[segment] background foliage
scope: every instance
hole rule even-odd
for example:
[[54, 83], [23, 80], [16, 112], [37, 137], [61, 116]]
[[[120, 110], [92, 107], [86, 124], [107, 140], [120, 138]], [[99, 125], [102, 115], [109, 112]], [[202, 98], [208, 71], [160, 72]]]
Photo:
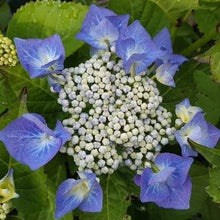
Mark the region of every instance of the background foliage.
[[[101, 1], [91, 0], [80, 0], [63, 2], [59, 1], [40, 1], [0, 0], [0, 29], [7, 36], [11, 38], [17, 37], [26, 38], [43, 38], [48, 37], [55, 33], [59, 33], [63, 41], [67, 58], [65, 62], [66, 67], [73, 66], [85, 61], [89, 54], [89, 47], [73, 37], [79, 31], [83, 20], [90, 4], [96, 3], [100, 6], [107, 7], [119, 14], [131, 14], [130, 22], [138, 19], [146, 29], [153, 37], [165, 26], [171, 31], [174, 53], [179, 53], [187, 57], [189, 61], [183, 64], [175, 77], [177, 88], [169, 88], [162, 85], [158, 86], [164, 99], [164, 106], [173, 113], [176, 104], [188, 97], [193, 105], [197, 105], [204, 109], [208, 121], [220, 128], [220, 12], [220, 0], [105, 0]], [[92, 220], [153, 219], [184, 219], [195, 220], [199, 219], [212, 220], [219, 219], [220, 213], [220, 145], [215, 149], [211, 149], [192, 143], [195, 148], [200, 153], [190, 171], [193, 184], [192, 196], [189, 210], [182, 211], [161, 208], [151, 203], [142, 204], [138, 199], [139, 189], [133, 182], [134, 173], [126, 168], [121, 169], [111, 176], [102, 176], [100, 181], [104, 194], [104, 207], [102, 212], [97, 214], [85, 213], [77, 210], [63, 217], [64, 220]], [[16, 190], [21, 198], [12, 200], [14, 209], [6, 219], [45, 220], [54, 220], [55, 193], [59, 184], [68, 177], [73, 177], [76, 170], [73, 160], [69, 156], [59, 154], [43, 168], [33, 172], [25, 166], [11, 159], [2, 143], [0, 149], [0, 178], [4, 176], [9, 166], [14, 168]], [[43, 115], [52, 129], [57, 119], [63, 120], [64, 115], [56, 101], [57, 97], [50, 92], [46, 79], [36, 79], [30, 80], [29, 76], [19, 64], [15, 67], [0, 67], [1, 74], [0, 79], [0, 129], [25, 112], [35, 112]], [[179, 146], [175, 143], [166, 147], [165, 151], [179, 153]]]

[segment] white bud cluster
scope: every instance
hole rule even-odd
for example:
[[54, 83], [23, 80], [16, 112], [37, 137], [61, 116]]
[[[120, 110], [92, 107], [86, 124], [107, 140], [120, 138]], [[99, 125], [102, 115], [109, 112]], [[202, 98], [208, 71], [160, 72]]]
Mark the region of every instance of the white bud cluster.
[[105, 52], [101, 58], [94, 56], [89, 60], [77, 67], [63, 70], [63, 74], [67, 82], [59, 93], [58, 103], [62, 105], [63, 111], [71, 114], [70, 118], [63, 121], [64, 127], [73, 134], [67, 148], [62, 147], [60, 152], [65, 152], [73, 157], [80, 170], [91, 169], [98, 175], [104, 173], [112, 173], [118, 168], [119, 164], [123, 164], [135, 170], [141, 166], [149, 166], [149, 161], [154, 159], [155, 155], [160, 151], [160, 145], [165, 145], [174, 138], [174, 133], [175, 129], [170, 126], [172, 114], [160, 105], [162, 99], [156, 86], [155, 82], [147, 77], [145, 72], [134, 77], [126, 75], [122, 67], [122, 61], [117, 62], [111, 59], [111, 52]]
[[7, 216], [7, 215], [10, 211], [11, 207], [11, 202], [10, 201], [6, 201], [8, 202], [0, 203], [0, 220], [5, 220]]

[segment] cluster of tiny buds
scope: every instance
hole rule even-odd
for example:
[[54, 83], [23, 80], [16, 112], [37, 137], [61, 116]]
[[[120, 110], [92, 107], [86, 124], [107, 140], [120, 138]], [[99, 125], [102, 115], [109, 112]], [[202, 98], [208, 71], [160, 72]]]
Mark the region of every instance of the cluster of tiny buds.
[[6, 219], [7, 215], [10, 211], [11, 207], [11, 202], [10, 201], [6, 201], [8, 202], [0, 203], [0, 220], [2, 220]]
[[169, 141], [174, 139], [174, 134], [175, 128], [171, 127], [171, 120], [172, 114], [160, 105], [162, 99], [154, 81], [147, 77], [145, 72], [134, 77], [125, 74], [121, 59], [117, 62], [113, 60], [111, 52], [106, 52], [100, 57], [94, 56], [89, 60], [77, 67], [63, 70], [63, 76], [65, 77], [66, 83], [63, 88], [59, 93], [58, 103], [61, 104], [64, 112], [69, 112], [71, 117], [63, 121], [64, 127], [72, 133], [72, 138], [67, 147], [62, 147], [60, 151], [65, 152], [73, 157], [80, 170], [94, 171], [97, 175], [109, 173], [113, 173], [120, 165], [125, 165], [129, 167], [133, 170], [138, 170], [139, 167], [149, 167], [150, 163], [161, 149], [161, 145], [166, 145]]
[[15, 66], [17, 64], [18, 60], [16, 53], [15, 45], [13, 44], [12, 40], [7, 37], [4, 37], [3, 34], [0, 33], [0, 66], [2, 65], [11, 66]]

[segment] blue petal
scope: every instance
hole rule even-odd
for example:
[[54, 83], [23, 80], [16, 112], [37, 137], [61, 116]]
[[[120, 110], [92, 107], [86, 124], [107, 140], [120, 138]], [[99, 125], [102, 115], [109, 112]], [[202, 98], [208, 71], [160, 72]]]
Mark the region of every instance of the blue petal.
[[64, 215], [78, 207], [88, 193], [88, 190], [85, 182], [84, 181], [86, 180], [81, 180], [67, 179], [60, 185], [56, 194], [56, 207], [55, 216], [56, 218], [60, 218]]
[[87, 26], [79, 32], [76, 36], [77, 39], [82, 40], [86, 42], [92, 46], [99, 49], [105, 49], [110, 45], [108, 44], [113, 45], [118, 38], [119, 37], [119, 33], [117, 29], [108, 19], [104, 18], [103, 18], [101, 22], [97, 25], [96, 26], [94, 25]]
[[125, 15], [109, 16], [107, 18], [118, 30], [119, 32], [125, 28], [126, 28], [130, 17], [131, 16], [127, 14]]
[[153, 174], [149, 180], [148, 184], [164, 183], [167, 181], [167, 180], [172, 174], [174, 172], [176, 168], [174, 167], [165, 167], [158, 172]]
[[65, 51], [61, 40], [58, 34], [56, 34], [48, 38], [42, 39], [44, 40], [38, 39], [24, 39], [16, 38], [14, 39], [16, 46], [18, 57], [22, 65], [26, 71], [30, 73], [30, 77], [33, 78], [37, 77], [41, 78], [48, 74], [56, 72], [63, 69], [64, 68], [63, 64], [65, 57]]
[[33, 170], [37, 169], [45, 164], [53, 158], [61, 147], [61, 139], [56, 137], [54, 132], [47, 127], [40, 119], [33, 114], [24, 114], [23, 116], [17, 119], [12, 122], [5, 128], [0, 132], [0, 140], [3, 141], [8, 151], [11, 155], [13, 157], [18, 161], [29, 166]]
[[82, 25], [82, 29], [91, 25], [99, 25], [99, 24], [102, 20], [104, 18], [107, 16], [112, 16], [116, 15], [115, 13], [108, 9], [100, 7], [95, 6], [97, 5], [92, 4], [90, 7], [89, 11], [87, 13]]
[[169, 196], [167, 196], [164, 200], [156, 202], [158, 206], [165, 208], [182, 209], [189, 209], [190, 205], [190, 199], [191, 195], [192, 185], [190, 177], [187, 177], [186, 182], [183, 184], [176, 187], [169, 187]]
[[154, 202], [159, 201], [167, 197], [169, 193], [168, 188], [164, 182], [160, 183], [154, 183], [150, 184], [151, 177], [152, 179], [154, 175], [155, 175], [150, 168], [145, 168], [141, 176], [141, 189], [140, 200], [143, 202]]
[[182, 64], [184, 62], [188, 60], [188, 59], [181, 55], [175, 54], [170, 54], [163, 57], [164, 64], [165, 63], [177, 64], [178, 66]]
[[103, 193], [101, 187], [97, 181], [95, 181], [93, 185], [88, 194], [81, 204], [77, 207], [83, 211], [90, 212], [100, 212], [102, 210], [103, 198]]
[[172, 44], [170, 34], [167, 28], [166, 27], [164, 28], [157, 34], [153, 40], [156, 45], [159, 49], [164, 51], [168, 54], [173, 52], [172, 49]]
[[81, 179], [86, 179], [88, 182], [89, 188], [92, 188], [93, 185], [96, 180], [96, 177], [94, 173], [90, 173], [79, 171], [77, 171], [78, 174]]
[[62, 144], [63, 146], [66, 142], [67, 141], [70, 139], [71, 135], [71, 133], [66, 130], [63, 126], [61, 122], [58, 120], [57, 121], [57, 122], [55, 130], [54, 130], [56, 137], [60, 138], [62, 142]]
[[[174, 169], [172, 173], [171, 172], [168, 178], [167, 176], [167, 180], [166, 183], [170, 186], [174, 187], [180, 185], [184, 183], [187, 177], [189, 169], [190, 169], [192, 162], [193, 164], [193, 159], [189, 157], [183, 157], [170, 153], [161, 153], [160, 155], [159, 153], [155, 159], [155, 164], [162, 172], [165, 168], [165, 170], [168, 168], [172, 168]], [[160, 173], [161, 172], [157, 173], [160, 174]]]

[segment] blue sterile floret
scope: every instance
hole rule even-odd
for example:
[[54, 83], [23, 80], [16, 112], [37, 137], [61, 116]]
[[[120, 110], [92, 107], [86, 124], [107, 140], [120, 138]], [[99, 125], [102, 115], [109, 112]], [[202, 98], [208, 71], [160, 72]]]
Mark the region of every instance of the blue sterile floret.
[[11, 167], [8, 172], [0, 181], [0, 203], [4, 203], [14, 198], [18, 198], [19, 196], [15, 191], [15, 186], [13, 176], [13, 170]]
[[164, 28], [157, 34], [153, 40], [154, 43], [156, 47], [160, 50], [161, 54], [157, 60], [156, 61], [155, 65], [156, 77], [159, 82], [165, 85], [175, 87], [175, 83], [173, 79], [173, 78], [175, 74], [179, 69], [179, 65], [188, 60], [183, 56], [177, 54], [173, 54], [172, 44], [170, 34], [167, 28]]
[[132, 65], [134, 65], [134, 72], [138, 74], [142, 72], [158, 58], [161, 54], [160, 50], [157, 49], [152, 41], [150, 36], [148, 33], [140, 23], [140, 22], [136, 20], [130, 25], [126, 28], [124, 28], [121, 32], [118, 40], [116, 43], [116, 53], [119, 57], [123, 59], [123, 66], [125, 70], [126, 73], [129, 73], [131, 69]]
[[187, 123], [188, 122], [194, 117], [196, 113], [204, 111], [199, 107], [195, 106], [191, 106], [190, 103], [189, 99], [187, 98], [183, 100], [183, 101], [176, 105], [175, 114], [176, 112], [177, 117], [181, 119], [183, 123]]
[[89, 10], [85, 18], [81, 29], [79, 33], [77, 33], [76, 38], [77, 39], [85, 41], [93, 47], [97, 49], [106, 49], [110, 46], [114, 45], [119, 36], [119, 32], [125, 27], [126, 27], [130, 16], [128, 15], [121, 15], [117, 16], [115, 13], [108, 9], [98, 7], [95, 5], [91, 5]]
[[61, 40], [59, 34], [55, 34], [49, 38], [41, 39], [25, 39], [15, 38], [14, 41], [16, 45], [17, 53], [19, 59], [21, 64], [26, 71], [30, 73], [30, 78], [40, 77], [39, 78], [45, 77], [47, 74], [58, 73], [62, 73], [60, 72], [64, 67], [65, 51]]
[[151, 168], [144, 168], [142, 175], [135, 175], [135, 183], [141, 187], [141, 191], [140, 198], [142, 202], [155, 202], [158, 206], [166, 208], [181, 209], [188, 209], [191, 194], [191, 190], [192, 186], [190, 177], [187, 175], [191, 165], [194, 159], [187, 157], [182, 157], [174, 154], [168, 153], [160, 153], [155, 159], [154, 163], [158, 170], [155, 174]]
[[61, 147], [70, 138], [71, 134], [64, 129], [60, 121], [58, 120], [54, 131], [48, 128], [45, 121], [43, 117], [37, 114], [33, 113], [26, 113], [19, 118], [13, 121], [5, 128], [0, 132], [0, 139], [5, 145], [7, 149], [11, 156], [21, 163], [29, 166], [32, 170], [36, 170], [45, 164], [49, 161], [54, 157]]
[[60, 185], [58, 190], [56, 194], [56, 209], [55, 216], [56, 218], [60, 218], [67, 213], [77, 208], [81, 209], [82, 211], [89, 212], [100, 212], [102, 209], [103, 197], [103, 193], [101, 187], [97, 181], [96, 178], [95, 174], [93, 173], [82, 172], [78, 171], [78, 174], [80, 178], [79, 180], [72, 179], [68, 179], [66, 180]]
[[189, 144], [187, 140], [188, 138], [199, 144], [212, 148], [216, 145], [220, 137], [220, 130], [211, 124], [207, 122], [206, 121], [202, 113], [198, 112], [192, 119], [179, 130], [176, 131], [175, 134], [176, 139], [180, 145], [180, 146], [182, 150], [182, 155], [185, 156], [197, 156], [198, 154]]

